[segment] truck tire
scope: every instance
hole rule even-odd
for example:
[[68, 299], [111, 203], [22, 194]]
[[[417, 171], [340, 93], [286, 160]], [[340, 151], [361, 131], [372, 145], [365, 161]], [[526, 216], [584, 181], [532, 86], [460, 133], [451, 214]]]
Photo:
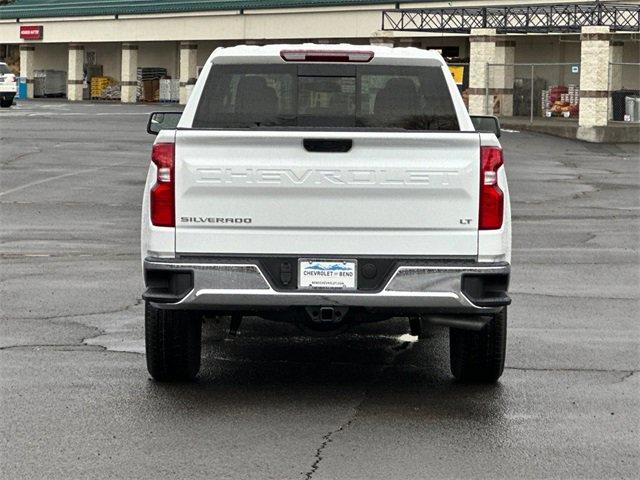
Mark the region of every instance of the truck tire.
[[200, 370], [201, 345], [201, 320], [192, 316], [185, 312], [159, 309], [153, 306], [149, 302], [145, 302], [145, 338], [147, 367], [149, 372], [154, 379], [161, 382], [180, 381], [186, 381], [194, 379]]
[[506, 349], [507, 325], [507, 310], [505, 306], [501, 311], [493, 315], [490, 321], [479, 331], [450, 328], [449, 336], [450, 340], [450, 365], [453, 376], [459, 381], [473, 383], [495, 383], [503, 373]]
[[13, 103], [13, 99], [7, 99], [3, 98], [1, 99], [0, 100], [0, 107], [3, 108], [7, 108], [11, 107]]

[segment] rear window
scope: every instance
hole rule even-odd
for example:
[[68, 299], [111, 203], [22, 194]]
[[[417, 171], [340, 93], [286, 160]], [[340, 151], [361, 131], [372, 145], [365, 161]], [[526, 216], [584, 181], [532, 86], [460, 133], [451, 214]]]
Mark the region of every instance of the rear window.
[[214, 65], [204, 88], [193, 123], [193, 128], [220, 128], [227, 129], [250, 128], [323, 128], [418, 130], [459, 130], [458, 121], [442, 69], [438, 67], [406, 67], [341, 64], [300, 64], [296, 65]]
[[5, 64], [0, 64], [0, 74], [7, 74], [12, 73], [8, 66]]

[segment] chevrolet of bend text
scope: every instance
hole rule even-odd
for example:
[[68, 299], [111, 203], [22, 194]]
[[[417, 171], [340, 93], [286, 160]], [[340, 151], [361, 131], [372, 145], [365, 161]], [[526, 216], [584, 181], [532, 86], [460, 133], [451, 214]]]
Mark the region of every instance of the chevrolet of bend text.
[[406, 316], [411, 333], [420, 337], [431, 324], [449, 327], [451, 372], [460, 381], [494, 382], [502, 375], [505, 357], [511, 246], [510, 202], [497, 121], [492, 117], [470, 117], [445, 62], [437, 53], [413, 48], [308, 44], [298, 45], [241, 46], [216, 49], [206, 63], [183, 113], [153, 113], [147, 131], [156, 134], [144, 196], [142, 220], [142, 250], [145, 290], [147, 364], [150, 374], [159, 381], [194, 379], [200, 368], [202, 319], [230, 316], [230, 333], [235, 332], [244, 316], [296, 323], [307, 334], [327, 335], [342, 332], [357, 324]]

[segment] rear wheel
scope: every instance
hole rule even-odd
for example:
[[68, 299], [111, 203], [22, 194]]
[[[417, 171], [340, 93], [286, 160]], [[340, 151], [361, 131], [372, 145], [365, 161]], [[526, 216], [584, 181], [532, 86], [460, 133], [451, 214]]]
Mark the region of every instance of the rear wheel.
[[10, 108], [13, 103], [13, 99], [6, 98], [2, 98], [1, 100], [0, 98], [0, 107], [5, 108]]
[[145, 335], [147, 368], [152, 377], [158, 381], [185, 381], [194, 379], [200, 368], [201, 344], [201, 320], [190, 315], [186, 312], [159, 309], [146, 302], [145, 307]]
[[478, 331], [450, 328], [450, 361], [452, 374], [460, 381], [478, 383], [492, 383], [497, 381], [503, 373], [506, 349], [507, 323], [507, 310], [505, 306], [501, 311], [493, 315], [484, 327]]

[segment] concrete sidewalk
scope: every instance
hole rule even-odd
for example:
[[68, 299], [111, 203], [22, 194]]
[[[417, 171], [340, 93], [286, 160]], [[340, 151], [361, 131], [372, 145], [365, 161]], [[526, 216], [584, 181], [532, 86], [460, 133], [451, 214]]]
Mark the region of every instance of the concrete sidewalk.
[[[528, 131], [547, 134], [570, 139], [576, 139], [578, 128], [578, 123], [577, 119], [568, 119], [557, 117], [545, 118], [535, 117], [532, 123], [529, 117], [500, 117], [500, 123], [503, 128]], [[611, 122], [605, 127], [600, 127], [598, 131], [598, 135], [601, 141], [596, 143], [636, 143], [640, 144], [640, 123], [615, 122]]]

